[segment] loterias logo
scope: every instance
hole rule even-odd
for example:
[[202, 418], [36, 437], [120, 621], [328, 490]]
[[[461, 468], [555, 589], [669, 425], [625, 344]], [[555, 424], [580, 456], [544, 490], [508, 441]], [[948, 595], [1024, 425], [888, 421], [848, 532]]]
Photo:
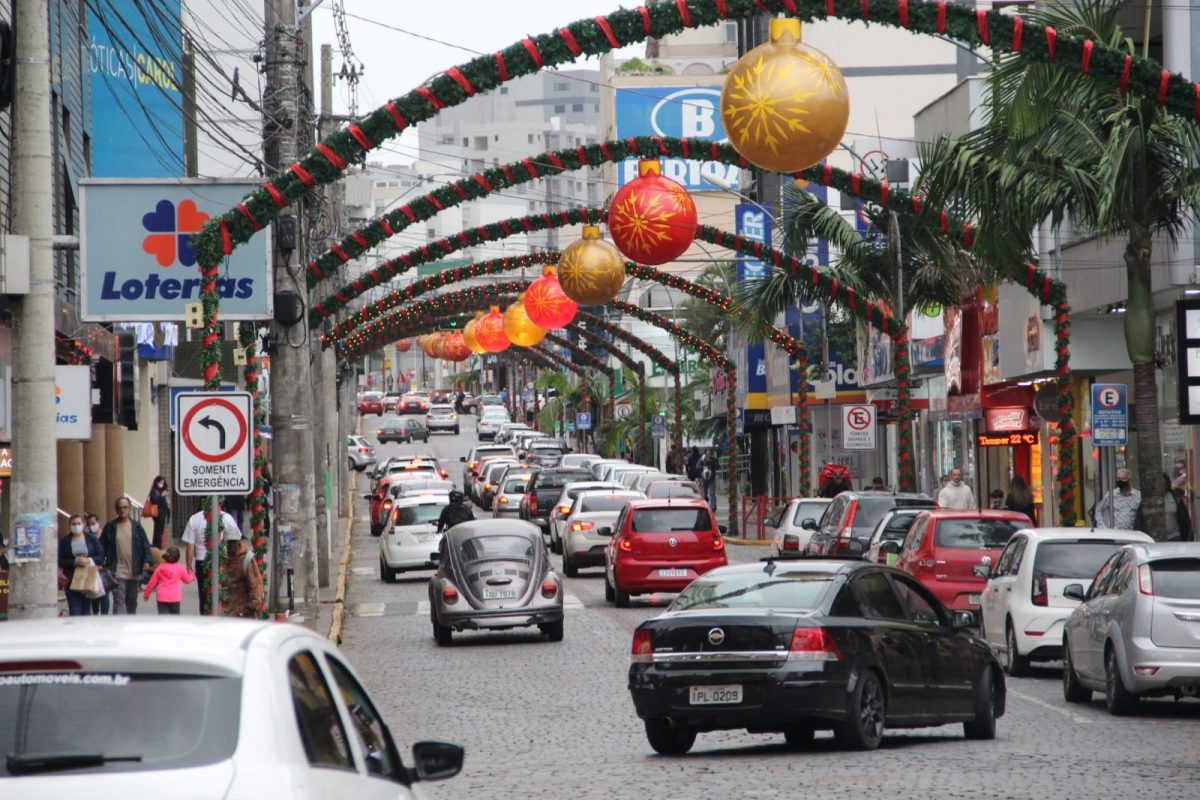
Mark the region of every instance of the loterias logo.
[[[142, 225], [147, 234], [142, 241], [142, 251], [153, 257], [158, 268], [171, 268], [177, 265], [187, 268], [196, 268], [197, 256], [191, 245], [191, 237], [201, 230], [209, 215], [198, 209], [195, 201], [188, 199], [176, 204], [166, 199], [159, 199], [153, 211], [143, 214]], [[101, 300], [123, 300], [155, 299], [174, 300], [199, 298], [201, 294], [201, 281], [198, 275], [182, 279], [161, 277], [157, 272], [148, 273], [144, 279], [132, 278], [117, 285], [117, 272], [105, 270], [101, 290]], [[218, 289], [222, 299], [244, 299], [252, 296], [254, 280], [250, 278], [218, 278]]]
[[62, 414], [57, 410], [62, 402], [62, 387], [56, 381], [55, 390], [56, 422], [73, 424], [78, 422], [79, 418], [77, 414]]

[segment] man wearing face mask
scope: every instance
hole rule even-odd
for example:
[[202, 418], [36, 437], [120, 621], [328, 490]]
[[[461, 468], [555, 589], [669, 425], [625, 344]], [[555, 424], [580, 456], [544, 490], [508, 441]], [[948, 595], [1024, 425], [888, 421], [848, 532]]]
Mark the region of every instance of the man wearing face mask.
[[1116, 472], [1116, 488], [1106, 493], [1095, 508], [1095, 527], [1128, 530], [1135, 530], [1135, 522], [1141, 502], [1141, 492], [1131, 486], [1129, 469], [1120, 468]]
[[113, 614], [136, 614], [138, 598], [141, 592], [140, 579], [142, 574], [153, 565], [149, 539], [142, 525], [131, 518], [131, 502], [122, 496], [113, 503], [117, 516], [106, 524], [101, 535], [105, 550], [105, 568], [112, 573], [117, 580], [117, 585], [114, 591]]

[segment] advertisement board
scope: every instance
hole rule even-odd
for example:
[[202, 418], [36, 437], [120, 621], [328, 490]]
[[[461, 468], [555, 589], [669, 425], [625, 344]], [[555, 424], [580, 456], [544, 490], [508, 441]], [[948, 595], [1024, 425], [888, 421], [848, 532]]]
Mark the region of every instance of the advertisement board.
[[104, 178], [178, 177], [184, 174], [184, 141], [181, 0], [154, 0], [153, 4], [138, 0], [88, 0], [88, 41], [86, 53], [91, 79], [92, 176]]
[[91, 366], [78, 366], [56, 365], [54, 398], [56, 417], [56, 440], [90, 440], [92, 420], [91, 409]]
[[[721, 85], [704, 86], [687, 85], [623, 87], [615, 89], [615, 118], [617, 138], [652, 136], [707, 139], [721, 143], [727, 142], [719, 111]], [[735, 190], [740, 188], [740, 168], [736, 165], [726, 165], [713, 162], [701, 162], [677, 158], [662, 158], [663, 175], [677, 181], [690, 191], [710, 191], [727, 186]], [[631, 159], [618, 165], [618, 182], [621, 186], [637, 177], [637, 160]], [[718, 181], [717, 186], [703, 179], [707, 175]]]
[[[746, 364], [746, 374], [739, 374], [739, 381], [743, 381], [747, 392], [746, 404], [748, 408], [766, 408], [767, 374], [765, 355], [765, 346], [762, 342], [748, 343], [745, 348]], [[740, 203], [735, 206], [735, 233], [745, 240], [762, 243], [768, 246], [772, 245], [772, 206], [747, 203]], [[767, 266], [762, 262], [744, 258], [737, 262], [737, 283], [764, 279], [767, 275]]]
[[[125, 181], [103, 180], [81, 180], [81, 255], [82, 265], [81, 316], [85, 321], [106, 322], [133, 321], [184, 321], [185, 305], [201, 301], [201, 283], [196, 254], [189, 242], [208, 220], [235, 206], [257, 183], [250, 181], [214, 181], [194, 179]], [[218, 280], [222, 320], [251, 320], [271, 318], [272, 296], [268, 254], [271, 236], [267, 228], [222, 263]]]

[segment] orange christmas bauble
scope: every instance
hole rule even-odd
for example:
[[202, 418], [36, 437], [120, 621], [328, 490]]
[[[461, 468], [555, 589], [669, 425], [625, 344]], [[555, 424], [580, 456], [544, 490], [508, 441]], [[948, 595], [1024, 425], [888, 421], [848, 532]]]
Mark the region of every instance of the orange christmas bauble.
[[727, 76], [721, 97], [721, 114], [726, 133], [732, 146], [752, 164], [774, 172], [793, 173], [817, 164], [836, 148], [845, 132], [849, 113], [848, 89], [840, 69], [826, 54], [801, 42], [801, 23], [795, 19], [771, 19], [770, 40], [747, 53], [734, 64]]
[[546, 331], [534, 324], [528, 315], [524, 301], [525, 294], [521, 294], [505, 311], [503, 315], [503, 325], [505, 334], [511, 343], [523, 347], [531, 347], [539, 343], [546, 336]]
[[463, 334], [459, 332], [454, 332], [446, 336], [442, 348], [442, 358], [451, 362], [461, 362], [466, 360], [470, 357], [471, 352], [464, 340]]
[[408, 352], [412, 346], [412, 341], [406, 338], [398, 340], [395, 344], [397, 352], [402, 353]]
[[[665, 264], [681, 256], [693, 242], [697, 221], [697, 211], [694, 201], [682, 185], [661, 175], [661, 163], [657, 160], [641, 160], [638, 165], [639, 177], [626, 184], [613, 196], [608, 215], [608, 228], [614, 244], [624, 256], [638, 263], [653, 265]], [[621, 282], [625, 278], [622, 265]]]
[[547, 266], [542, 277], [533, 282], [526, 291], [524, 303], [526, 312], [530, 320], [537, 326], [546, 330], [564, 327], [573, 320], [577, 312], [577, 305], [565, 292], [559, 281], [555, 267]]
[[463, 335], [464, 341], [471, 352], [478, 355], [486, 352], [478, 343], [475, 336], [478, 322], [483, 316], [482, 312], [478, 312], [473, 320], [468, 322], [463, 331]]
[[445, 342], [446, 334], [442, 332], [436, 332], [430, 335], [427, 354], [434, 358], [442, 358], [442, 349]]
[[560, 283], [567, 297], [583, 305], [602, 305], [615, 297], [623, 286], [625, 278], [625, 262], [620, 252], [612, 244], [601, 239], [598, 226], [584, 226], [581, 240], [569, 244], [561, 253], [558, 270]]
[[488, 353], [496, 353], [501, 352], [508, 348], [510, 343], [504, 331], [503, 318], [497, 306], [492, 306], [490, 311], [478, 321], [475, 331], [475, 337], [478, 344]]

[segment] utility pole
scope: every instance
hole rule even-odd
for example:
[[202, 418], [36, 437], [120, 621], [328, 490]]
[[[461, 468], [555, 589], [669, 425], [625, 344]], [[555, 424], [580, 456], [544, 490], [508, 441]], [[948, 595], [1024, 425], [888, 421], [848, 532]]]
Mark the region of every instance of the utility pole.
[[[271, 537], [277, 566], [274, 596], [277, 612], [286, 601], [286, 589], [291, 583], [306, 627], [317, 628], [319, 609], [317, 565], [318, 542], [314, 505], [312, 383], [308, 332], [302, 316], [308, 311], [308, 293], [301, 265], [290, 264], [299, 241], [282, 242], [284, 226], [276, 223], [273, 262], [277, 319], [270, 325], [276, 344], [272, 362], [273, 381], [271, 420], [275, 443], [274, 460], [276, 535]], [[307, 47], [307, 39], [297, 36], [295, 0], [264, 0], [265, 37], [264, 152], [266, 162], [272, 173], [283, 170], [297, 159], [297, 140], [303, 122], [300, 105], [302, 44]], [[289, 294], [298, 303], [301, 319], [287, 326], [278, 321]], [[288, 558], [279, 545], [290, 537], [292, 551]], [[303, 219], [303, 206], [299, 207], [295, 217]]]
[[[15, 0], [15, 77], [13, 167], [13, 233], [30, 237], [30, 292], [13, 298], [13, 450], [15, 457], [9, 558], [12, 563], [9, 607], [12, 618], [48, 618], [57, 616], [57, 453], [54, 444], [55, 317], [52, 242], [53, 182], [48, 0]], [[40, 536], [40, 544], [28, 539], [30, 561], [19, 562], [24, 535]]]
[[184, 125], [184, 145], [185, 173], [187, 177], [198, 177], [198, 137], [196, 91], [195, 52], [193, 41], [190, 36], [185, 35], [183, 51], [183, 77], [182, 94]]

